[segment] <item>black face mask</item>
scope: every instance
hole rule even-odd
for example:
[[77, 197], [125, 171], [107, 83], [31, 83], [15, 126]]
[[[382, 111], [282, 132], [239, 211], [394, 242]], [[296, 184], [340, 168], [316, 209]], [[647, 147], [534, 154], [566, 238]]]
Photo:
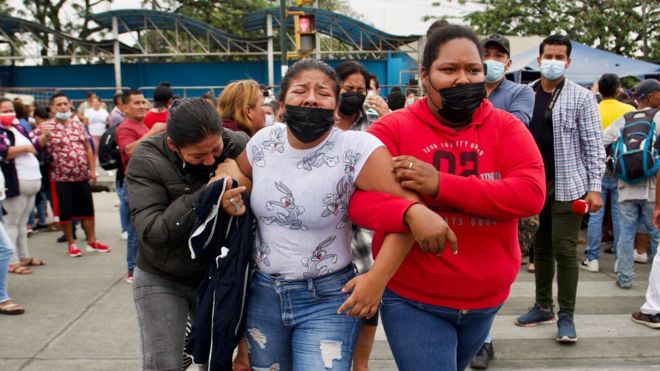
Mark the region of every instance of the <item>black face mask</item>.
[[455, 87], [447, 88], [438, 90], [441, 96], [442, 102], [442, 107], [438, 109], [438, 114], [450, 122], [458, 125], [454, 126], [461, 126], [471, 122], [473, 114], [480, 105], [486, 95], [485, 85], [484, 81], [479, 83], [474, 83], [459, 85]]
[[215, 170], [219, 162], [218, 158], [213, 165], [204, 165], [203, 163], [194, 165], [186, 161], [178, 150], [176, 150], [183, 164], [183, 173], [188, 174], [196, 179], [200, 179], [206, 181], [213, 177], [215, 174]]
[[329, 130], [334, 126], [334, 110], [326, 109], [286, 105], [286, 111], [284, 117], [286, 124], [296, 138], [304, 143], [309, 143], [314, 141], [323, 136]]
[[349, 116], [354, 114], [358, 112], [363, 105], [367, 96], [356, 91], [351, 92], [343, 93], [341, 95], [341, 101], [340, 105], [339, 110], [342, 114]]

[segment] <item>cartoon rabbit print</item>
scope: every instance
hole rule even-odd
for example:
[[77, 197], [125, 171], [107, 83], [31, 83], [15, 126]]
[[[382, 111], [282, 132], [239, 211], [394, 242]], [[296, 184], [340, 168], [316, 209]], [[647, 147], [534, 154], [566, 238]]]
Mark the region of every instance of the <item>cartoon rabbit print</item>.
[[326, 141], [320, 148], [309, 155], [305, 156], [301, 161], [297, 163], [297, 169], [303, 169], [309, 171], [313, 170], [313, 168], [319, 168], [325, 164], [326, 164], [330, 167], [334, 167], [339, 161], [339, 156], [328, 156], [326, 153], [330, 151], [334, 148], [334, 142], [330, 141]]
[[337, 260], [337, 254], [330, 254], [324, 249], [331, 245], [337, 237], [335, 236], [330, 236], [318, 245], [313, 252], [311, 257], [302, 259], [302, 264], [308, 271], [303, 273], [303, 278], [310, 278], [317, 277], [324, 274], [332, 273], [332, 271], [329, 267], [330, 264], [336, 264]]
[[255, 247], [253, 251], [253, 259], [256, 264], [263, 264], [266, 266], [270, 266], [270, 261], [268, 256], [271, 252], [270, 248], [266, 242], [265, 243], [258, 228], [255, 235]]
[[253, 162], [256, 166], [261, 167], [265, 167], [266, 165], [264, 150], [266, 150], [272, 153], [276, 152], [280, 153], [284, 153], [284, 138], [285, 128], [276, 128], [271, 130], [269, 134], [270, 138], [261, 143], [259, 146], [254, 145], [251, 148], [253, 156]]
[[282, 182], [276, 180], [275, 186], [283, 195], [279, 201], [266, 201], [266, 210], [271, 211], [276, 210], [276, 216], [261, 217], [263, 222], [269, 225], [275, 223], [281, 226], [287, 226], [292, 230], [299, 230], [306, 231], [309, 229], [298, 217], [303, 214], [305, 210], [303, 206], [297, 206], [292, 191]]
[[342, 215], [336, 226], [336, 229], [342, 229], [349, 222], [348, 211], [348, 206], [350, 198], [354, 190], [354, 174], [356, 164], [361, 157], [361, 153], [355, 153], [348, 149], [344, 154], [344, 170], [345, 174], [339, 181], [336, 186], [336, 193], [324, 196], [323, 201], [325, 208], [322, 213], [322, 217], [327, 217], [331, 215]]

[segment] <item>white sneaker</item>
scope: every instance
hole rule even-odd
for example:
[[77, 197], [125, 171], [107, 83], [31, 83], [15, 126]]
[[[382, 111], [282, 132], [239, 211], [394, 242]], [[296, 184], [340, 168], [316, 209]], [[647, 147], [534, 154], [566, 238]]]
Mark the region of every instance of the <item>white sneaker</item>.
[[125, 231], [121, 233], [120, 240], [125, 241], [129, 238], [128, 237], [127, 231]]
[[585, 261], [581, 262], [580, 267], [581, 268], [586, 270], [590, 272], [599, 272], [599, 263], [598, 259], [596, 259], [589, 261], [587, 258]]
[[632, 250], [634, 251], [634, 262], [640, 263], [644, 264], [648, 262], [648, 257], [647, 253], [639, 254], [636, 250]]

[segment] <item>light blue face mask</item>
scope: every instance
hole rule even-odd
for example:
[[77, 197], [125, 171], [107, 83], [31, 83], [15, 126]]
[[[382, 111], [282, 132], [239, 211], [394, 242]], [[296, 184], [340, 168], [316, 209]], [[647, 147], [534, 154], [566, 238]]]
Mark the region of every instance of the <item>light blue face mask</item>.
[[66, 111], [68, 112], [56, 112], [55, 117], [55, 118], [59, 120], [64, 121], [68, 120], [71, 116], [72, 115], [71, 111]]
[[484, 62], [486, 66], [486, 72], [485, 81], [488, 83], [492, 83], [500, 80], [505, 72], [505, 64], [501, 62], [493, 60], [485, 60]]
[[270, 126], [274, 124], [274, 116], [272, 115], [265, 115], [265, 126]]
[[562, 77], [565, 72], [566, 62], [557, 60], [549, 60], [543, 59], [545, 60], [541, 60], [541, 65], [540, 69], [542, 76], [549, 80], [556, 80]]

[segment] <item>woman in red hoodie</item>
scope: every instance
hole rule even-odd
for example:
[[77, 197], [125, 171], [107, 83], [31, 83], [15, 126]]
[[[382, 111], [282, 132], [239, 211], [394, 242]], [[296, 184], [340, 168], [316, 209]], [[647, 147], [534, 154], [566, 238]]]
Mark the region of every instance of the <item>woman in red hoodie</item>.
[[[425, 253], [429, 247], [414, 245], [410, 250], [401, 248], [402, 265], [387, 284], [381, 306], [381, 316], [391, 349], [400, 370], [463, 370], [482, 345], [497, 312], [507, 297], [520, 265], [520, 252], [517, 239], [517, 219], [539, 213], [545, 199], [545, 183], [542, 159], [532, 137], [524, 125], [511, 114], [494, 108], [485, 97], [483, 62], [477, 37], [468, 27], [448, 26], [430, 35], [425, 48], [421, 68], [421, 78], [428, 96], [403, 109], [383, 117], [367, 130], [382, 141], [394, 156], [393, 171], [403, 187], [417, 192], [427, 205], [444, 217], [457, 236], [458, 252], [454, 255], [448, 248], [436, 255]], [[374, 255], [379, 253], [385, 232], [397, 232], [402, 230], [385, 229], [384, 214], [375, 211], [386, 195], [357, 191], [351, 201], [351, 218], [365, 227], [377, 230], [373, 242]], [[370, 287], [375, 292], [385, 287]]]

